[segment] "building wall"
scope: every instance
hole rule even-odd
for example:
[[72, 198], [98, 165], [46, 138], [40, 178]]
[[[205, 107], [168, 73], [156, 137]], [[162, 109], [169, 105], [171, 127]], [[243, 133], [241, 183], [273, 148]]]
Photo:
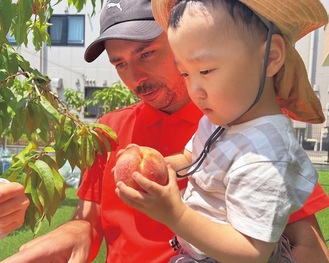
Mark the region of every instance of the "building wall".
[[[324, 59], [325, 61], [324, 48], [325, 50], [325, 45], [328, 46], [329, 44], [328, 42], [324, 42], [325, 36], [325, 27], [323, 27], [317, 31], [319, 31], [319, 41], [317, 57], [316, 71], [315, 75], [316, 79], [314, 83], [318, 85], [320, 99], [325, 112], [326, 122], [322, 125], [326, 127], [329, 126], [329, 65], [325, 66], [323, 64]], [[329, 2], [326, 0], [322, 0], [324, 1], [321, 1], [325, 7], [327, 11], [328, 14], [329, 12]]]
[[323, 58], [324, 56], [323, 64], [321, 65], [325, 66], [329, 66], [329, 26], [328, 24], [325, 28], [323, 43]]
[[[322, 48], [323, 54], [323, 62], [322, 66], [329, 67], [329, 26], [328, 24], [325, 28], [325, 32], [324, 34], [325, 36], [323, 40], [323, 50]], [[327, 11], [328, 14], [329, 12], [329, 1], [325, 0], [322, 0], [322, 2], [325, 7]]]

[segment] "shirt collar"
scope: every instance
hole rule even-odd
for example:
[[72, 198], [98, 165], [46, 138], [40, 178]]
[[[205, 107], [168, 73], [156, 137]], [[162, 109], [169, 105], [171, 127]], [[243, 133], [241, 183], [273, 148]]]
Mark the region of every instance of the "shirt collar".
[[160, 121], [164, 118], [168, 117], [173, 118], [177, 118], [190, 123], [194, 124], [198, 123], [203, 114], [202, 113], [195, 105], [192, 101], [189, 101], [186, 105], [179, 110], [171, 114], [168, 114], [163, 112], [159, 110], [157, 110], [148, 105], [149, 104], [144, 103], [144, 108], [145, 124], [146, 126], [150, 126]]

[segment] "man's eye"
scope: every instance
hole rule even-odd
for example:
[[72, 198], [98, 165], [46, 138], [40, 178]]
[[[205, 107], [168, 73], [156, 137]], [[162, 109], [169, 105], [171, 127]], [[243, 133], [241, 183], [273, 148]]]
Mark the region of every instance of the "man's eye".
[[116, 70], [117, 69], [121, 69], [125, 67], [126, 65], [126, 63], [124, 62], [120, 63], [119, 63], [115, 65]]
[[149, 51], [144, 53], [141, 55], [141, 58], [146, 58], [153, 54], [155, 52], [153, 51]]

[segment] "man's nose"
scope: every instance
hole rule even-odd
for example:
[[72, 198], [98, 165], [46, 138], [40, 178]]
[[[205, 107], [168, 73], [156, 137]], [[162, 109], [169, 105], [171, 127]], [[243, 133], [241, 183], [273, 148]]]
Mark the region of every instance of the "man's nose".
[[129, 82], [135, 87], [140, 85], [147, 79], [147, 75], [143, 68], [137, 65], [131, 65], [129, 68], [128, 79], [129, 77]]

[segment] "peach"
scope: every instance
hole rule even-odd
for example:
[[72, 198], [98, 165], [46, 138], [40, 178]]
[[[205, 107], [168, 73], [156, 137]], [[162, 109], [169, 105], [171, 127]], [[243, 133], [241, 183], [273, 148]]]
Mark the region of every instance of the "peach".
[[143, 146], [133, 145], [129, 145], [126, 149], [122, 151], [118, 158], [115, 166], [113, 170], [114, 174], [114, 178], [115, 182], [122, 181], [127, 185], [139, 191], [144, 191], [135, 181], [132, 177], [132, 173], [136, 171], [140, 173], [145, 177], [161, 185], [166, 185], [168, 181], [168, 171], [166, 162], [161, 153], [154, 149], [149, 147]]

